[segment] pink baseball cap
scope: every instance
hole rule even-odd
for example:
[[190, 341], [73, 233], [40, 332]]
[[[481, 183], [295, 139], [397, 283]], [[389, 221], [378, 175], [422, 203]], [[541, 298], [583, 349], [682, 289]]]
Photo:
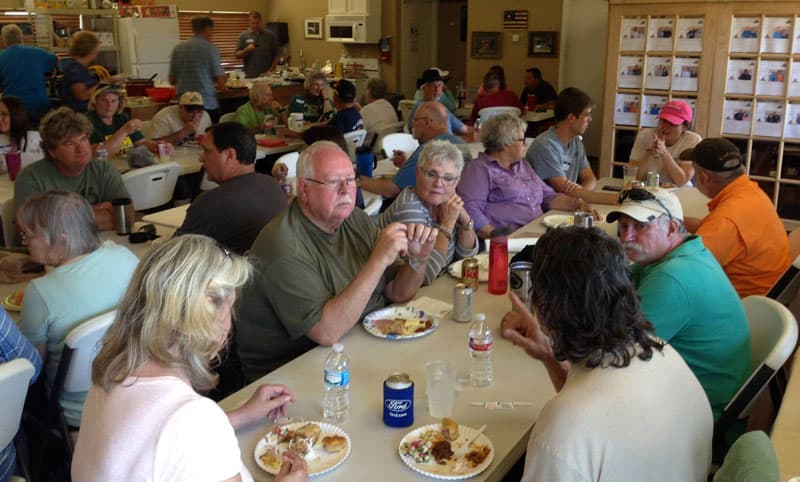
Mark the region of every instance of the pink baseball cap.
[[691, 106], [684, 102], [676, 100], [673, 100], [666, 103], [662, 108], [658, 116], [659, 119], [663, 119], [674, 125], [678, 125], [684, 122], [692, 122], [693, 114]]

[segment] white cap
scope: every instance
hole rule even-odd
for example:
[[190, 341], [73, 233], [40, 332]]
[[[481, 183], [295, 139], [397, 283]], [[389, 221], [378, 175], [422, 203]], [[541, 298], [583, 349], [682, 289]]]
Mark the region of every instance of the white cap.
[[339, 343], [335, 343], [332, 347], [334, 352], [341, 353], [343, 350], [343, 344]]
[[[652, 221], [661, 215], [666, 214], [675, 219], [683, 221], [683, 211], [679, 200], [676, 195], [666, 189], [654, 188], [636, 188], [631, 190], [623, 191], [620, 197], [625, 199], [621, 205], [609, 213], [606, 217], [606, 222], [615, 222], [620, 216], [624, 214], [629, 216], [637, 221], [646, 223]], [[641, 190], [652, 195], [652, 199], [643, 199], [641, 196], [631, 195], [632, 192], [641, 192]]]

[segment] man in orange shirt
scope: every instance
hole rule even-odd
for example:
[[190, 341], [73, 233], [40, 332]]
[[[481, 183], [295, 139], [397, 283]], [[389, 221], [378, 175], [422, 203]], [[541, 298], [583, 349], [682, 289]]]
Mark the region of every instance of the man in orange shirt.
[[790, 264], [788, 239], [783, 225], [771, 201], [755, 182], [748, 180], [739, 150], [732, 142], [721, 138], [710, 138], [702, 141], [693, 148], [682, 153], [680, 158], [692, 161], [696, 172], [696, 187], [712, 200], [708, 203], [709, 213], [704, 219], [687, 218], [685, 224], [690, 231], [700, 235], [704, 244], [714, 255], [727, 274], [740, 297], [752, 295], [765, 295]]

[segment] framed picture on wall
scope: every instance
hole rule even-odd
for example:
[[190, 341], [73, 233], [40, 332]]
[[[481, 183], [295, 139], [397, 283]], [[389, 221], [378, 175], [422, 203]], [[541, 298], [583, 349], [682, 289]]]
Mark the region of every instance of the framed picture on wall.
[[558, 32], [552, 31], [530, 31], [528, 41], [528, 57], [553, 57], [557, 56], [558, 36]]
[[501, 32], [472, 32], [472, 39], [471, 56], [474, 58], [487, 58], [489, 59], [500, 58], [501, 54]]
[[323, 19], [320, 17], [316, 17], [314, 18], [306, 18], [304, 22], [305, 27], [304, 30], [304, 37], [306, 38], [323, 39], [323, 30], [322, 25]]

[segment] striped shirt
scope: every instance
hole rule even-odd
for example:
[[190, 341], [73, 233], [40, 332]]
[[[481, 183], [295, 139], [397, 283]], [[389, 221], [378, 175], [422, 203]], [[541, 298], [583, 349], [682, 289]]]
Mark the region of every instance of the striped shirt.
[[176, 46], [173, 50], [170, 62], [169, 75], [176, 79], [178, 96], [187, 91], [196, 91], [203, 95], [205, 110], [215, 110], [219, 108], [219, 104], [216, 93], [216, 78], [224, 75], [219, 50], [214, 44], [197, 35]]
[[[378, 228], [382, 229], [391, 223], [396, 222], [407, 224], [415, 223], [433, 227], [438, 226], [438, 222], [434, 220], [429, 210], [422, 202], [412, 188], [406, 188], [400, 193], [392, 204], [383, 212], [378, 221]], [[464, 247], [457, 243], [459, 227], [455, 226], [450, 238], [446, 255], [434, 248], [427, 264], [424, 284], [429, 285], [438, 277], [446, 266], [454, 259], [455, 254], [459, 259], [476, 255], [478, 251], [478, 244], [471, 248]]]
[[[31, 383], [37, 379], [41, 371], [41, 361], [38, 353], [32, 345], [19, 331], [14, 321], [9, 316], [6, 311], [0, 308], [0, 363], [6, 362], [19, 358], [26, 358], [33, 364], [35, 371]], [[10, 479], [15, 467], [15, 448], [12, 440], [7, 447], [0, 449], [0, 481], [4, 481]]]

